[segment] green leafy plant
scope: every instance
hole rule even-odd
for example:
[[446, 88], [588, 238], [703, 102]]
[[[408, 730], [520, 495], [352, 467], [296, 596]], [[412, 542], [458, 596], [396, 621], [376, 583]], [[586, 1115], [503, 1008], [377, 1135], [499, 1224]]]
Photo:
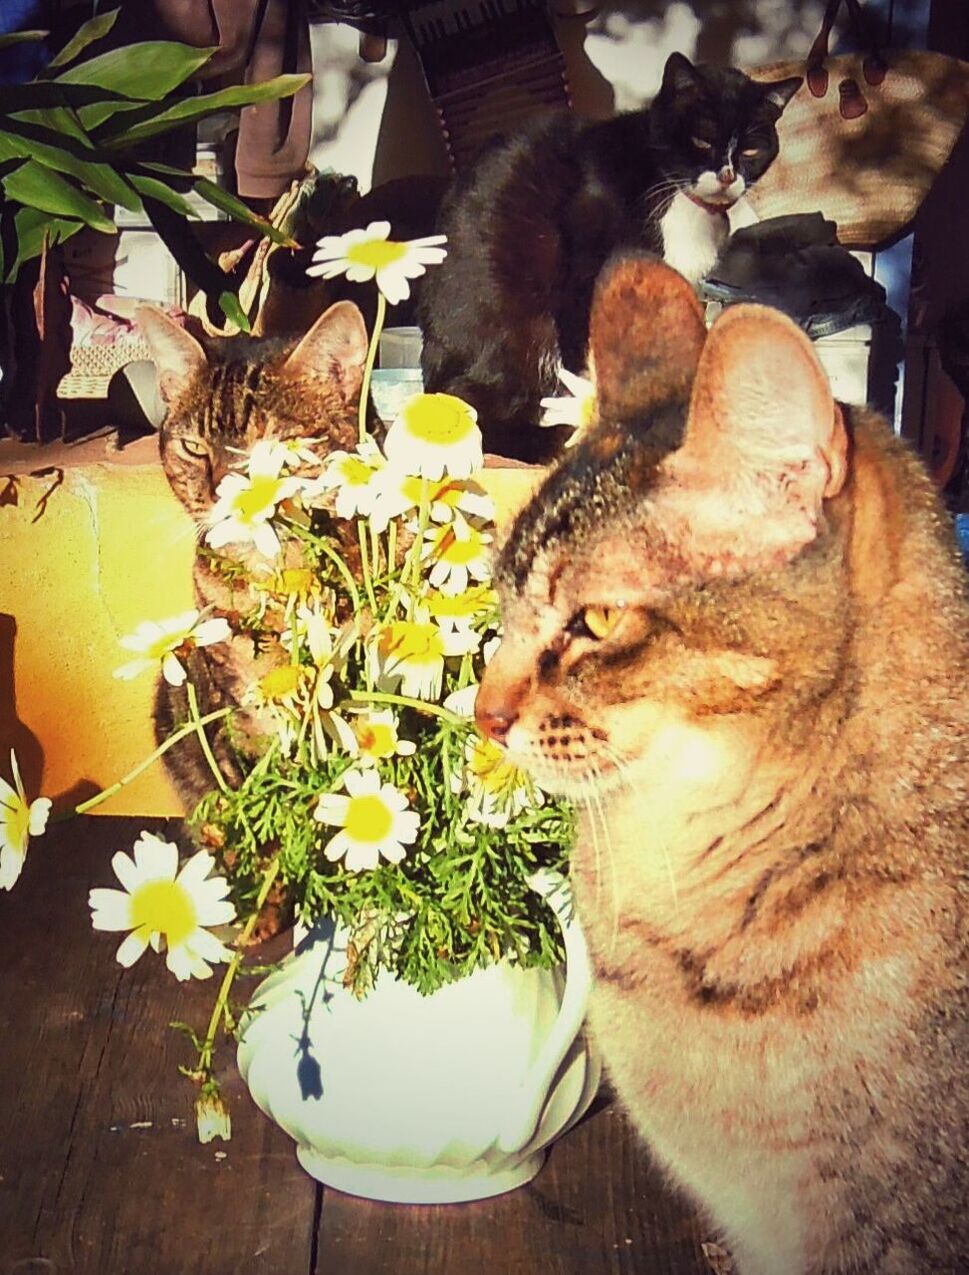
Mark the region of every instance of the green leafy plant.
[[[208, 257], [187, 224], [197, 214], [185, 196], [191, 191], [235, 219], [281, 244], [292, 246], [292, 241], [233, 195], [204, 177], [145, 158], [145, 144], [164, 134], [199, 121], [220, 111], [291, 96], [308, 81], [308, 75], [283, 75], [262, 83], [191, 95], [183, 88], [216, 51], [169, 41], [145, 42], [82, 57], [111, 30], [117, 16], [116, 9], [87, 21], [33, 82], [4, 87], [0, 116], [0, 282], [13, 282], [24, 263], [42, 253], [44, 243], [61, 243], [85, 226], [106, 234], [116, 233], [111, 206], [144, 213], [186, 274], [243, 330], [249, 329], [230, 277]], [[45, 32], [23, 32], [0, 38], [0, 46], [44, 37]]]

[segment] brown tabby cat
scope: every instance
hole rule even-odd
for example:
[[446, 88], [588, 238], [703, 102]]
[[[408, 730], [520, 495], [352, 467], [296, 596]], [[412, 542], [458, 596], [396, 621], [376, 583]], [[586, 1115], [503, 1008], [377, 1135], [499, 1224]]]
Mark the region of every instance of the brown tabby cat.
[[[161, 462], [173, 491], [199, 527], [200, 538], [223, 476], [245, 464], [247, 454], [259, 439], [321, 439], [329, 450], [355, 446], [357, 405], [368, 341], [362, 317], [352, 302], [340, 302], [330, 307], [299, 341], [257, 340], [239, 336], [203, 345], [160, 310], [142, 307], [137, 316], [157, 366], [160, 390], [168, 408], [160, 433]], [[245, 689], [276, 664], [289, 660], [282, 650], [254, 650], [252, 641], [238, 634], [228, 642], [193, 650], [189, 657], [189, 674], [196, 688], [202, 713], [240, 703]], [[255, 599], [244, 573], [300, 564], [292, 557], [273, 565], [249, 545], [229, 544], [216, 553], [202, 546], [195, 557], [194, 582], [197, 605], [224, 614], [250, 610]], [[252, 756], [270, 727], [255, 708], [233, 715], [231, 731], [212, 731], [211, 738], [220, 769], [235, 784], [242, 776], [238, 756]], [[174, 781], [189, 810], [213, 787], [213, 777], [197, 743], [189, 739], [164, 756]], [[160, 679], [155, 709], [156, 733], [161, 741], [187, 716], [185, 692]], [[299, 553], [291, 541], [286, 553]]]
[[967, 715], [969, 604], [949, 525], [921, 467], [870, 412], [837, 406], [808, 340], [786, 317], [754, 305], [727, 310], [707, 337], [699, 307], [683, 280], [654, 260], [624, 259], [607, 272], [597, 291], [590, 336], [600, 396], [600, 424], [552, 473], [513, 526], [497, 565], [506, 635], [479, 688], [477, 722], [546, 788], [587, 797], [572, 867], [577, 904], [596, 972], [591, 1021], [619, 1096], [654, 1154], [720, 1225], [743, 1275], [969, 1272], [969, 943]]

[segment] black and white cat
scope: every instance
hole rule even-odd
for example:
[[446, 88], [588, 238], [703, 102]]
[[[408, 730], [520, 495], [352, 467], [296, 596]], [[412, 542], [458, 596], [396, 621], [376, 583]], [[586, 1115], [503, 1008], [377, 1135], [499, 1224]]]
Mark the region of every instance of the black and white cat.
[[547, 458], [551, 431], [534, 429], [540, 397], [555, 390], [559, 365], [576, 372], [584, 367], [593, 287], [604, 262], [618, 249], [650, 248], [694, 283], [710, 271], [729, 233], [728, 211], [766, 170], [778, 152], [776, 122], [802, 81], [796, 78], [760, 84], [736, 69], [697, 65], [675, 52], [667, 61], [660, 90], [649, 107], [600, 122], [582, 121], [567, 113], [549, 115], [487, 149], [470, 172], [458, 179], [443, 203], [439, 227], [448, 237], [448, 257], [422, 284], [419, 315], [424, 334], [423, 370], [426, 390], [455, 393], [477, 408], [488, 449], [527, 460]]

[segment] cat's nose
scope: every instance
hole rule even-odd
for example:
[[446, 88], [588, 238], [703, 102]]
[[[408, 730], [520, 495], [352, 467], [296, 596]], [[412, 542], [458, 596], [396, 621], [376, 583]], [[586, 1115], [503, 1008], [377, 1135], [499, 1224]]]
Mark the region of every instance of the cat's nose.
[[487, 673], [479, 687], [475, 703], [475, 718], [477, 726], [484, 736], [500, 744], [504, 744], [510, 730], [518, 715], [516, 706], [506, 692], [506, 687], [501, 683], [496, 683]]
[[484, 736], [499, 744], [504, 744], [517, 715], [514, 711], [499, 705], [493, 707], [486, 705], [482, 706], [479, 699], [475, 711], [475, 718], [477, 726]]
[[730, 185], [735, 179], [736, 174], [732, 167], [726, 166], [718, 172], [718, 181], [725, 187]]

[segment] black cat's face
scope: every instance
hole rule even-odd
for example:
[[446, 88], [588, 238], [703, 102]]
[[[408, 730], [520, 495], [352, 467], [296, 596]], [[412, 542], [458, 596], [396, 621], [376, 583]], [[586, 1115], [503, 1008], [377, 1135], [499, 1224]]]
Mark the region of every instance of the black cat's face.
[[766, 170], [778, 153], [776, 121], [803, 81], [793, 78], [771, 83], [757, 83], [736, 69], [692, 65], [684, 56], [674, 52], [667, 61], [661, 89], [649, 110], [653, 144], [667, 180], [696, 199], [717, 207], [729, 208]]

